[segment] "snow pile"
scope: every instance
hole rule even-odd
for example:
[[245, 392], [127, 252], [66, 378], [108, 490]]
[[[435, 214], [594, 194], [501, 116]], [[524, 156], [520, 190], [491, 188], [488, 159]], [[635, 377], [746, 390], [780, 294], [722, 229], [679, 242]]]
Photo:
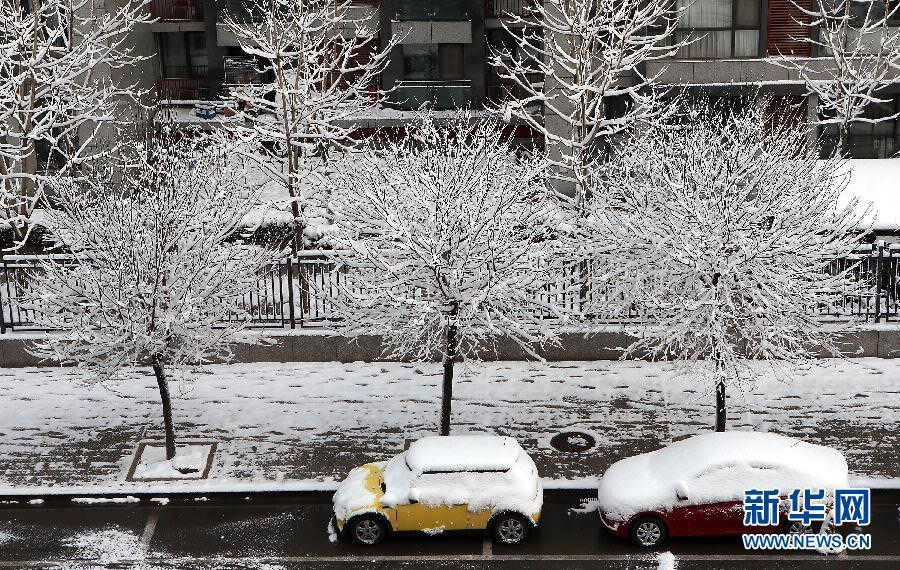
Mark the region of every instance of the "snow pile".
[[143, 560], [145, 555], [144, 549], [139, 536], [110, 527], [99, 531], [80, 533], [66, 541], [64, 545], [77, 549], [77, 558], [90, 559], [95, 563], [104, 564], [128, 560]]
[[676, 559], [672, 553], [667, 551], [668, 552], [659, 553], [657, 560], [658, 563], [657, 570], [675, 570], [677, 566]]
[[212, 444], [201, 444], [197, 445], [188, 445], [176, 448], [176, 456], [169, 460], [165, 460], [165, 448], [160, 445], [146, 445], [143, 449], [140, 460], [133, 475], [133, 480], [170, 479], [195, 479], [200, 477], [206, 467], [209, 455], [212, 451]]
[[579, 515], [592, 513], [598, 511], [599, 504], [597, 499], [580, 499], [581, 507], [573, 507], [568, 509], [568, 515], [576, 514], [580, 514]]
[[462, 436], [437, 436], [425, 437], [411, 444], [406, 456], [407, 464], [412, 471], [419, 472], [474, 471], [505, 471], [510, 469], [523, 451], [520, 445], [513, 438], [502, 436], [464, 435]]
[[600, 480], [598, 492], [599, 508], [609, 518], [625, 520], [640, 512], [672, 509], [679, 503], [678, 494], [687, 495], [687, 504], [699, 504], [742, 499], [746, 490], [776, 488], [784, 495], [796, 488], [822, 488], [831, 490], [849, 485], [846, 459], [838, 451], [776, 434], [775, 433], [735, 432], [709, 433], [692, 437], [656, 451], [622, 460], [612, 465]]
[[333, 497], [333, 502], [335, 515], [338, 519], [346, 521], [351, 515], [374, 510], [376, 495], [372, 485], [372, 478], [377, 477], [378, 471], [384, 467], [385, 463], [378, 463], [352, 469], [345, 480], [340, 483]]
[[76, 497], [71, 499], [72, 502], [78, 504], [92, 505], [101, 504], [119, 504], [138, 503], [141, 501], [137, 497], [131, 496], [125, 497], [104, 498], [92, 497]]

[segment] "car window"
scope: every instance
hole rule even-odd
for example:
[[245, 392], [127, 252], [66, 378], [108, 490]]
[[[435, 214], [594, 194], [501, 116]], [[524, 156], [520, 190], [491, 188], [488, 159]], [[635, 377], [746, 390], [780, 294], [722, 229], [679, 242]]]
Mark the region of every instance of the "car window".
[[714, 465], [705, 469], [690, 480], [687, 486], [689, 501], [693, 503], [706, 503], [736, 500], [742, 497], [745, 491], [747, 466], [731, 464]]
[[468, 504], [474, 495], [486, 488], [494, 487], [502, 481], [503, 472], [443, 472], [439, 473], [424, 473], [415, 478], [411, 486], [410, 497], [418, 502], [433, 505], [457, 505]]

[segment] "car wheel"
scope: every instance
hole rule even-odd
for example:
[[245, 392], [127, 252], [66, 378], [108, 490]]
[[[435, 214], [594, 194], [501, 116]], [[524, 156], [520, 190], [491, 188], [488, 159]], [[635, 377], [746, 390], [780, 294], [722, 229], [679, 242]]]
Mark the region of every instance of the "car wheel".
[[365, 514], [352, 519], [349, 525], [349, 535], [356, 544], [367, 546], [372, 546], [378, 544], [386, 537], [388, 530], [386, 521], [382, 517], [372, 514]]
[[630, 535], [633, 542], [642, 547], [654, 547], [664, 542], [667, 537], [667, 531], [665, 525], [662, 520], [657, 517], [649, 516], [637, 518], [631, 526]]
[[532, 526], [525, 517], [517, 513], [502, 513], [495, 518], [491, 527], [494, 540], [499, 543], [504, 544], [515, 545], [523, 542], [527, 539]]

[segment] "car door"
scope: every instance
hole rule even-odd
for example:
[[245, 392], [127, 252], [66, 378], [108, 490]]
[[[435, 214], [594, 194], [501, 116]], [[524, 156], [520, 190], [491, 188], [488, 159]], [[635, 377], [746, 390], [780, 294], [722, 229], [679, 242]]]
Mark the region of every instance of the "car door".
[[424, 531], [461, 530], [468, 528], [468, 507], [457, 491], [458, 481], [463, 474], [457, 473], [422, 473], [411, 482], [408, 503], [396, 506], [396, 531]]
[[742, 523], [743, 512], [742, 503], [734, 501], [722, 501], [718, 502], [690, 505], [676, 508], [672, 514], [671, 518], [677, 520], [679, 531], [672, 534], [684, 536], [716, 536], [740, 534], [743, 530]]
[[676, 505], [670, 515], [673, 535], [690, 536], [714, 536], [739, 534], [743, 532], [743, 503], [735, 498], [743, 495], [743, 489], [734, 489], [731, 481], [741, 479], [735, 476], [735, 470], [741, 467], [733, 465], [722, 465], [708, 468], [687, 483], [684, 490], [687, 496]]

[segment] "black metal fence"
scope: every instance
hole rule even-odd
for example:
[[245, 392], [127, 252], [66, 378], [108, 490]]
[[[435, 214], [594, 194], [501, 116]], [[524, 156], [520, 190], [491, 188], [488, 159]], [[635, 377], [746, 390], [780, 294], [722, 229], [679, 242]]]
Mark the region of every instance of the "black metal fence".
[[[319, 327], [335, 318], [332, 303], [345, 274], [342, 270], [335, 270], [334, 264], [322, 254], [312, 253], [276, 261], [260, 277], [253, 288], [240, 299], [239, 305], [251, 315], [251, 326], [262, 328], [294, 328]], [[0, 259], [0, 332], [42, 330], [35, 322], [35, 311], [28, 302], [30, 288], [43, 256], [19, 255], [9, 255]]]
[[[305, 252], [300, 255], [276, 261], [241, 299], [242, 306], [251, 316], [251, 326], [263, 328], [311, 328], [326, 325], [336, 318], [333, 303], [350, 270], [346, 266], [338, 269], [325, 252]], [[836, 305], [811, 308], [811, 312], [825, 319], [855, 318], [875, 322], [895, 320], [900, 314], [900, 245], [875, 245], [869, 250], [845, 259], [834, 260], [832, 271], [849, 270], [862, 287], [847, 292]], [[26, 301], [35, 273], [40, 267], [41, 256], [9, 255], [0, 259], [0, 332], [40, 330], [34, 321], [34, 310]], [[578, 311], [594, 298], [608, 294], [600, 288], [580, 289], [580, 270], [577, 266], [559, 275], [557, 283], [547, 287], [540, 301], [569, 310]], [[614, 320], [640, 320], [639, 311], [632, 311]]]

